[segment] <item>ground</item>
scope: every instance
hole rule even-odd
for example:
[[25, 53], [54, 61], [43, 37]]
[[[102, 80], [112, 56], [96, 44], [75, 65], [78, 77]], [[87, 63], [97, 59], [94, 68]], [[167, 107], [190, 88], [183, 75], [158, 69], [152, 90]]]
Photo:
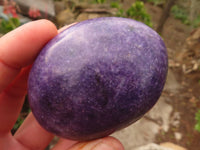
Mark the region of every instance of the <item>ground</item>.
[[[167, 21], [164, 27], [163, 31], [161, 35], [163, 38], [168, 49], [169, 60], [179, 63], [180, 67], [172, 67], [168, 68], [174, 73], [176, 79], [181, 86], [178, 93], [175, 94], [168, 92], [163, 93], [168, 96], [172, 100], [168, 102], [173, 108], [173, 112], [180, 112], [180, 125], [177, 127], [170, 127], [169, 131], [167, 132], [160, 131], [156, 138], [156, 143], [159, 143], [169, 141], [185, 147], [189, 150], [199, 150], [200, 144], [200, 133], [194, 130], [195, 123], [195, 114], [200, 107], [200, 97], [199, 92], [200, 86], [199, 82], [200, 78], [200, 72], [199, 70], [192, 72], [188, 74], [184, 74], [182, 70], [182, 65], [188, 63], [189, 59], [179, 60], [178, 57], [184, 53], [185, 46], [185, 42], [188, 37], [192, 31], [190, 26], [184, 25], [181, 21], [177, 20], [172, 16], [170, 16]], [[155, 25], [155, 27], [158, 22], [159, 14], [161, 14], [162, 9], [158, 7], [151, 5], [146, 5]], [[174, 136], [174, 132], [178, 132], [182, 134], [182, 138], [179, 142]]]

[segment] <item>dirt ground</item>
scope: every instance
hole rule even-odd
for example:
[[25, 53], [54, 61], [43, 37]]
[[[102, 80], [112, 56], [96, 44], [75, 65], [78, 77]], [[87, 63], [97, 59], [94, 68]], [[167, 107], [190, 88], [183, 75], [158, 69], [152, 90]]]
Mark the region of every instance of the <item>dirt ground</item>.
[[[200, 81], [200, 69], [197, 70], [188, 74], [184, 74], [182, 70], [182, 65], [188, 63], [192, 59], [188, 59], [180, 60], [179, 58], [185, 51], [185, 42], [187, 37], [191, 34], [192, 30], [189, 26], [183, 24], [172, 16], [170, 16], [165, 24], [163, 31], [161, 35], [163, 38], [168, 49], [169, 60], [179, 63], [178, 67], [171, 67], [170, 69], [175, 75], [177, 80], [181, 85], [181, 89], [179, 92], [180, 94], [166, 93], [172, 101], [168, 102], [173, 106], [174, 111], [179, 112], [181, 117], [180, 121], [180, 125], [176, 127], [170, 127], [170, 129], [166, 134], [161, 130], [156, 139], [156, 143], [160, 143], [169, 141], [170, 142], [177, 144], [186, 148], [189, 150], [199, 150], [200, 144], [200, 133], [194, 129], [195, 123], [195, 114], [200, 107], [200, 96], [199, 92], [200, 86], [199, 79]], [[155, 28], [159, 20], [160, 15], [163, 9], [149, 4], [146, 4], [148, 11], [151, 15], [153, 23]], [[182, 138], [178, 141], [174, 136], [174, 132], [178, 132], [182, 134]]]

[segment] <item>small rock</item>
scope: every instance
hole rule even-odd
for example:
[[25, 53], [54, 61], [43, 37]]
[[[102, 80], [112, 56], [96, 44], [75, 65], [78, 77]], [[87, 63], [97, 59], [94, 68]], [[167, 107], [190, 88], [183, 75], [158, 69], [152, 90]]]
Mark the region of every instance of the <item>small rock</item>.
[[178, 141], [182, 139], [182, 134], [179, 132], [175, 132], [174, 135], [175, 139]]
[[148, 144], [144, 146], [139, 147], [133, 150], [173, 150], [173, 149], [161, 146], [154, 143], [149, 143], [151, 144]]
[[88, 13], [82, 13], [77, 17], [76, 21], [78, 22], [83, 21], [88, 19]]
[[56, 1], [54, 2], [55, 4], [55, 13], [57, 14], [66, 9], [66, 6], [64, 1]]
[[194, 96], [192, 96], [189, 100], [190, 103], [194, 105], [192, 106], [196, 106], [196, 105], [198, 101], [196, 97]]
[[169, 148], [173, 150], [187, 150], [187, 149], [178, 145], [168, 142], [164, 143], [159, 144], [163, 147]]
[[199, 65], [198, 62], [193, 61], [193, 68], [192, 69], [193, 71], [197, 71], [199, 69]]
[[195, 71], [198, 71], [200, 64], [200, 62], [193, 60], [188, 64], [187, 65], [185, 64], [182, 65], [182, 70], [184, 74], [188, 74]]
[[59, 27], [61, 27], [65, 25], [67, 25], [73, 23], [74, 23], [75, 19], [74, 21], [74, 15], [71, 11], [70, 9], [65, 9], [67, 10], [62, 11], [58, 14], [56, 18], [57, 18], [57, 23]]
[[174, 61], [176, 60], [169, 59], [169, 67], [172, 68], [176, 68], [181, 66], [180, 63], [176, 62]]
[[97, 13], [92, 13], [88, 15], [88, 19], [90, 19], [102, 17], [104, 16], [105, 18], [105, 15], [95, 14]]
[[179, 90], [180, 88], [181, 90], [181, 86], [178, 82], [174, 74], [170, 68], [168, 71], [167, 79], [164, 89], [164, 91], [166, 91], [170, 93], [174, 93], [174, 94], [178, 92]]
[[166, 132], [168, 131], [170, 123], [170, 116], [173, 110], [172, 106], [166, 103], [165, 101], [165, 97], [163, 96], [164, 97], [160, 97], [159, 101], [156, 104], [145, 116], [148, 116], [146, 117], [151, 119], [149, 120], [153, 120], [159, 124], [162, 130], [164, 130]]
[[151, 121], [144, 118], [142, 118], [135, 123], [126, 128], [116, 132], [113, 134], [111, 135], [113, 136], [120, 140], [124, 146], [125, 150], [134, 150], [134, 148], [139, 146], [147, 144], [153, 142], [155, 139], [156, 134], [159, 132], [160, 128], [161, 127], [157, 124]]
[[180, 123], [180, 119], [181, 117], [179, 112], [174, 112], [172, 116], [170, 121], [171, 125], [177, 128], [179, 127]]

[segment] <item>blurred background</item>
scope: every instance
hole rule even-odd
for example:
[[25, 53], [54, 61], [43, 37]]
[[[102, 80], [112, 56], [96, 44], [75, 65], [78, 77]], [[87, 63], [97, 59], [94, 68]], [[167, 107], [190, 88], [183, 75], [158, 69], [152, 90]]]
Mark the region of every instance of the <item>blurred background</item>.
[[[200, 62], [200, 0], [0, 0], [0, 36], [1, 36], [25, 23], [42, 18], [50, 20], [59, 28], [74, 22], [79, 22], [88, 19], [106, 16], [113, 16], [131, 18], [143, 22], [158, 32], [164, 40], [168, 51], [169, 61], [169, 68], [167, 81], [162, 95], [157, 103], [143, 118], [132, 125], [111, 135], [117, 138], [123, 143], [126, 150], [200, 150]], [[27, 98], [20, 115], [12, 131], [13, 134], [23, 122], [24, 119], [30, 111]], [[55, 138], [47, 149], [50, 149], [56, 142], [58, 138]]]

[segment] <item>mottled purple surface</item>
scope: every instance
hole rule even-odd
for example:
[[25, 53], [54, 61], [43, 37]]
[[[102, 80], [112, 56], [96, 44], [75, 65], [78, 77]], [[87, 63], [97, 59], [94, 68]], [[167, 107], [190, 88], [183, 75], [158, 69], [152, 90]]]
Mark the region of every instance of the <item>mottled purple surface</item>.
[[166, 78], [168, 64], [166, 50], [164, 43], [158, 34], [150, 28], [143, 24], [130, 19], [111, 17], [113, 18], [101, 18], [82, 22], [75, 25], [64, 31], [57, 36], [46, 45], [36, 60], [29, 76], [28, 89], [29, 100], [33, 113], [40, 124], [47, 130], [59, 136], [75, 140], [89, 140], [105, 136], [119, 129], [126, 127], [140, 118], [155, 104], [161, 94]]

